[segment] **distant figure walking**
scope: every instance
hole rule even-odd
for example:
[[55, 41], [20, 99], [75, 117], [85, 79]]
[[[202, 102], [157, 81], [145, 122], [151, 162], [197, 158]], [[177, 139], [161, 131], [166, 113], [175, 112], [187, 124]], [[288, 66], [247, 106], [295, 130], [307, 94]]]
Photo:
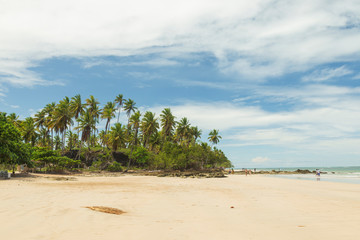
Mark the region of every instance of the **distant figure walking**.
[[317, 181], [320, 181], [320, 170], [318, 169], [316, 169], [316, 173]]

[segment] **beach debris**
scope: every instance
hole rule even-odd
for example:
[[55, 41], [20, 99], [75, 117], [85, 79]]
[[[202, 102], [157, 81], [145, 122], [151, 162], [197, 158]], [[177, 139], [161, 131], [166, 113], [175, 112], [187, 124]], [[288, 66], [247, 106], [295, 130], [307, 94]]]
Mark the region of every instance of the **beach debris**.
[[90, 209], [94, 211], [104, 212], [104, 213], [120, 215], [124, 213], [125, 213], [125, 212], [119, 209], [115, 208], [100, 206], [86, 206], [88, 207], [84, 207]]
[[298, 227], [302, 228], [306, 226], [303, 225], [298, 225]]
[[229, 207], [232, 208], [234, 208], [234, 206]]

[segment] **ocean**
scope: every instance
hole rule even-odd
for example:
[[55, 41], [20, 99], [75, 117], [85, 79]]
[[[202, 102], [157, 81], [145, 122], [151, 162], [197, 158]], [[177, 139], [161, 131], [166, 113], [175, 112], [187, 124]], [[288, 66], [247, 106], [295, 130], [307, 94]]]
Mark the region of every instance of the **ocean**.
[[258, 168], [257, 171], [263, 170], [267, 171], [272, 170], [296, 171], [297, 169], [314, 171], [319, 168], [321, 172], [320, 179], [319, 179], [313, 174], [297, 174], [271, 175], [271, 176], [284, 178], [295, 179], [314, 181], [318, 181], [341, 182], [347, 183], [360, 184], [360, 166], [353, 166], [349, 167], [309, 167], [287, 168]]

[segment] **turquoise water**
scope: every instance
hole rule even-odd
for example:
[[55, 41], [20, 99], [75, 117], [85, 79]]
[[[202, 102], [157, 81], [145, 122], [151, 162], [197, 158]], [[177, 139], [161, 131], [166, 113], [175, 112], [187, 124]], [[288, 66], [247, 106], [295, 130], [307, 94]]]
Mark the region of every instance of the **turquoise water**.
[[281, 175], [271, 175], [271, 176], [284, 178], [295, 179], [315, 181], [321, 180], [319, 181], [340, 182], [358, 184], [360, 184], [360, 166], [354, 166], [350, 167], [310, 167], [288, 168], [259, 168], [255, 170], [259, 171], [262, 170], [269, 171], [274, 170], [295, 171], [298, 169], [314, 171], [319, 168], [322, 173], [319, 180], [314, 174], [295, 174], [297, 175], [292, 174], [286, 175], [287, 174]]
[[256, 170], [267, 170], [267, 171], [271, 170], [275, 170], [296, 171], [297, 169], [315, 171], [316, 169], [320, 169], [321, 172], [333, 173], [334, 172], [336, 174], [356, 174], [360, 175], [360, 166], [349, 166], [347, 167], [302, 167], [284, 168], [259, 168]]

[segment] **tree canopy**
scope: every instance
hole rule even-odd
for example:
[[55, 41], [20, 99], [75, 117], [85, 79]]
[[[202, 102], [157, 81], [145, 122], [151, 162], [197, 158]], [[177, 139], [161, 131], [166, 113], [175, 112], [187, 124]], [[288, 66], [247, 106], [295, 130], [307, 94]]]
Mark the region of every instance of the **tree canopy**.
[[30, 150], [29, 146], [22, 141], [21, 133], [16, 126], [12, 122], [8, 120], [5, 113], [0, 113], [0, 162], [6, 164], [12, 164], [10, 165], [29, 163], [30, 157]]

